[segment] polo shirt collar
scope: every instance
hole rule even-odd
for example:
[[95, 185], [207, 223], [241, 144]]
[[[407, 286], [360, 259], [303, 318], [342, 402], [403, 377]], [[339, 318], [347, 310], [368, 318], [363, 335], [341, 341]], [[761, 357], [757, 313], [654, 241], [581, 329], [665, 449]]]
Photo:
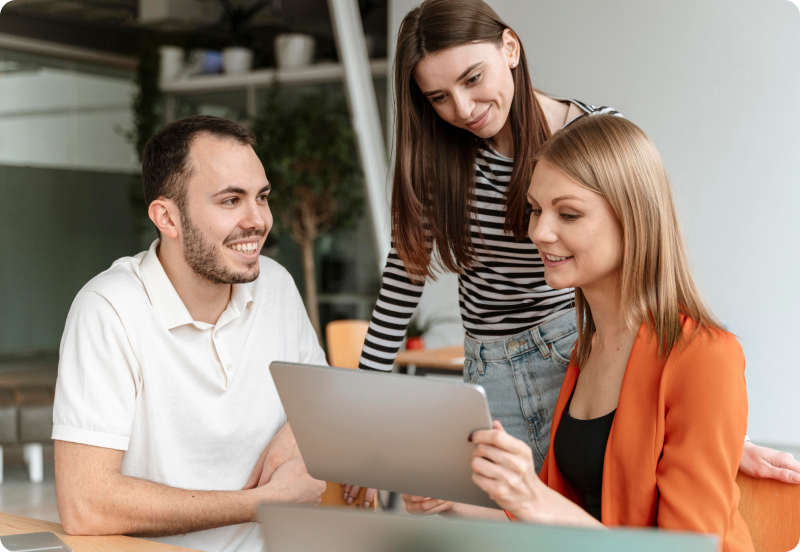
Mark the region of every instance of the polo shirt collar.
[[236, 317], [242, 315], [249, 303], [253, 302], [252, 288], [254, 282], [243, 284], [234, 284], [232, 292], [231, 300], [229, 305], [233, 310]]
[[[143, 259], [141, 265], [144, 285], [150, 298], [151, 303], [168, 330], [184, 325], [196, 323], [166, 274], [157, 255], [157, 251], [160, 240], [156, 239], [153, 243]], [[229, 319], [237, 318], [243, 314], [249, 303], [253, 302], [252, 288], [254, 282], [244, 284], [234, 284], [231, 298], [228, 307], [218, 321], [218, 325], [227, 321], [222, 318]], [[233, 311], [233, 316], [225, 315], [229, 309]]]
[[158, 246], [161, 240], [155, 239], [142, 261], [141, 265], [144, 286], [150, 298], [151, 303], [156, 310], [161, 320], [169, 331], [183, 325], [195, 323], [193, 319], [165, 272], [157, 255]]

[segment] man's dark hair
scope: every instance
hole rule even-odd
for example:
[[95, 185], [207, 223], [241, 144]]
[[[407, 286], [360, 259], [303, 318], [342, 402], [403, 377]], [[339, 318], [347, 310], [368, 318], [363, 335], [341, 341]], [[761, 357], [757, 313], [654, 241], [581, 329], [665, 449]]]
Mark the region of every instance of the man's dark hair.
[[192, 171], [188, 158], [191, 145], [198, 134], [207, 134], [217, 138], [229, 140], [245, 145], [255, 146], [257, 142], [254, 133], [248, 128], [231, 120], [212, 116], [197, 115], [188, 117], [169, 123], [147, 142], [143, 153], [142, 166], [142, 175], [145, 202], [148, 207], [155, 200], [161, 197], [173, 200], [183, 212], [186, 199], [186, 191], [185, 184]]

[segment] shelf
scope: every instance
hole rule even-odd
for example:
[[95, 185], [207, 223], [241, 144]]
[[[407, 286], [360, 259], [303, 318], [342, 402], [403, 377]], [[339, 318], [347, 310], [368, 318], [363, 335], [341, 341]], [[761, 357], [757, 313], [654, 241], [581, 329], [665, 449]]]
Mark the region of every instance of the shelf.
[[[256, 70], [240, 75], [227, 75], [223, 74], [203, 75], [169, 81], [161, 82], [161, 91], [169, 94], [190, 93], [198, 93], [235, 90], [245, 90], [257, 87], [269, 87], [277, 80], [282, 85], [313, 84], [342, 81], [344, 76], [344, 70], [342, 64], [326, 62], [312, 65], [307, 67], [288, 69], [264, 69]], [[373, 77], [381, 77], [386, 76], [388, 68], [387, 59], [369, 61]]]

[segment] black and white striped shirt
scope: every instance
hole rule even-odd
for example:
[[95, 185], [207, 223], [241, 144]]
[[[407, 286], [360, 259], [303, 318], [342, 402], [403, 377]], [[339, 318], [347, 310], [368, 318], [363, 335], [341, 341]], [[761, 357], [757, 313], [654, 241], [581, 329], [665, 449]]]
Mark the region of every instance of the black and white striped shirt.
[[[473, 266], [465, 269], [459, 276], [459, 299], [461, 316], [467, 335], [480, 341], [496, 341], [515, 335], [558, 316], [572, 305], [572, 289], [554, 290], [544, 282], [544, 267], [536, 247], [528, 238], [518, 241], [504, 231], [506, 193], [513, 167], [513, 159], [500, 155], [489, 147], [478, 149], [475, 170], [476, 211], [472, 216], [471, 233], [475, 254]], [[373, 312], [360, 363], [362, 369], [390, 370], [404, 338], [407, 327], [422, 295], [424, 284], [411, 281], [394, 247], [391, 247], [383, 275], [381, 290]], [[611, 108], [587, 105], [574, 100], [559, 100], [572, 103], [588, 114], [619, 114]]]

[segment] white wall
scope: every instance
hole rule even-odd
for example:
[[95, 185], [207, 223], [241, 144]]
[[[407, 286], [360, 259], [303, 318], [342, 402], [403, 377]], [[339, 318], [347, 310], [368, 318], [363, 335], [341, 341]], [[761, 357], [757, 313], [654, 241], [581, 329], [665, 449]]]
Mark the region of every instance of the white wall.
[[131, 98], [135, 90], [133, 80], [77, 72], [67, 69], [41, 67], [30, 70], [0, 73], [0, 165], [94, 170], [120, 172], [136, 172], [138, 163], [133, 147], [123, 136], [122, 131], [132, 128]]
[[[524, 44], [536, 86], [549, 94], [578, 98], [589, 103], [614, 106], [649, 133], [661, 151], [672, 178], [696, 274], [711, 306], [731, 331], [738, 335], [747, 355], [747, 375], [750, 404], [749, 430], [753, 440], [800, 447], [800, 362], [794, 345], [800, 338], [800, 218], [795, 211], [800, 204], [800, 11], [788, 0], [678, 0], [664, 1], [614, 0], [488, 0], [498, 13], [517, 30]], [[393, 0], [390, 11], [390, 36], [395, 37], [402, 17], [416, 2]], [[456, 284], [452, 278], [441, 282], [448, 290]], [[458, 309], [451, 301], [448, 310]]]

